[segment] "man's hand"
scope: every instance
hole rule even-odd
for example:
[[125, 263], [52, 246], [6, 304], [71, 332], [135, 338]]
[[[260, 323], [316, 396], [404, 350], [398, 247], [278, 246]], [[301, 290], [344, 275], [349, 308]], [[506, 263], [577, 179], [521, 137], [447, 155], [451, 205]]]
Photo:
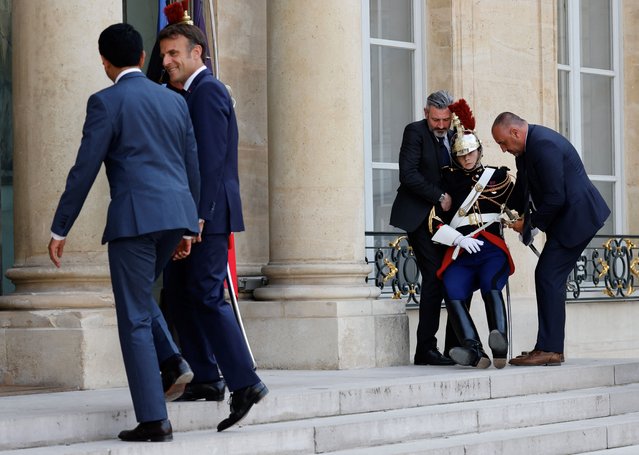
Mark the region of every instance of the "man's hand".
[[521, 234], [523, 231], [524, 226], [524, 222], [523, 218], [520, 218], [509, 225], [508, 227], [512, 228], [512, 229]]
[[203, 220], [199, 220], [199, 235], [193, 238], [193, 243], [200, 243], [202, 240], [202, 233], [205, 221]]
[[48, 246], [49, 256], [54, 265], [59, 268], [61, 264], [60, 259], [62, 257], [65, 244], [65, 240], [56, 240], [52, 237]]
[[444, 211], [446, 211], [450, 210], [452, 204], [452, 200], [451, 196], [447, 193], [444, 193], [444, 197], [440, 203], [441, 206]]
[[191, 249], [192, 239], [190, 238], [182, 238], [180, 242], [176, 248], [171, 259], [175, 261], [186, 258], [190, 253]]

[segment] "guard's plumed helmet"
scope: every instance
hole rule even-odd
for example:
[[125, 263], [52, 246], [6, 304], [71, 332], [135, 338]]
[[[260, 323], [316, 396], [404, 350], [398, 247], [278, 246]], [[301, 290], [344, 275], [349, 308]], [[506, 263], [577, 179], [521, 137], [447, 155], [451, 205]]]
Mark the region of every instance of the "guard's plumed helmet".
[[169, 24], [182, 23], [186, 23], [193, 26], [193, 22], [188, 14], [188, 0], [172, 0], [163, 10]]
[[[475, 119], [473, 113], [464, 98], [448, 106], [453, 115], [452, 118], [453, 128], [455, 132], [453, 138], [453, 142], [451, 154], [455, 157], [463, 156], [479, 149], [478, 161], [475, 168], [481, 166], [480, 162], [482, 157], [482, 146], [481, 142], [476, 135], [474, 130], [475, 126]], [[455, 165], [459, 166], [456, 160], [452, 160]]]

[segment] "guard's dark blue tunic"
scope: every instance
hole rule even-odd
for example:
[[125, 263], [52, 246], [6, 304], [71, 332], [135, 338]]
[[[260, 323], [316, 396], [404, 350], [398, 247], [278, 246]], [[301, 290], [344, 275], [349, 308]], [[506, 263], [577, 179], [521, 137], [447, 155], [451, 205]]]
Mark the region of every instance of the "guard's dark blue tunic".
[[[473, 292], [478, 289], [483, 293], [492, 290], [501, 290], [505, 286], [508, 276], [514, 272], [514, 265], [507, 246], [504, 241], [499, 221], [493, 223], [473, 236], [485, 241], [478, 253], [470, 254], [462, 249], [455, 260], [452, 259], [455, 246], [450, 247], [447, 251], [442, 264], [437, 274], [444, 282], [449, 299], [461, 300], [471, 297]], [[479, 224], [474, 224], [473, 216], [481, 214], [501, 213], [503, 205], [507, 203], [514, 185], [506, 167], [501, 167], [496, 169], [477, 201], [470, 207], [465, 208], [472, 224], [456, 227], [462, 235], [467, 235], [480, 228]], [[481, 167], [471, 172], [450, 166], [443, 171], [443, 187], [452, 199], [451, 211], [445, 212], [437, 205], [429, 226], [433, 233], [444, 224], [449, 224], [480, 177], [485, 168]]]

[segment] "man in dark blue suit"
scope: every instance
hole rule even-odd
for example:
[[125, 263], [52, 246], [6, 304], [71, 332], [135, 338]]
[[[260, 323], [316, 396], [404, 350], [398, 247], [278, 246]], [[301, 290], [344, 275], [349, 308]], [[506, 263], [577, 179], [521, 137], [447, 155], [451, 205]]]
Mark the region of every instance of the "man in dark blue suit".
[[206, 38], [198, 27], [184, 23], [168, 25], [158, 36], [163, 64], [172, 84], [183, 87], [194, 128], [198, 151], [202, 186], [199, 204], [200, 234], [196, 239], [191, 255], [186, 261], [172, 262], [165, 269], [164, 286], [167, 306], [173, 318], [183, 353], [195, 372], [194, 383], [206, 390], [205, 384], [214, 384], [220, 380], [218, 366], [231, 393], [230, 416], [218, 425], [218, 431], [222, 431], [240, 421], [256, 403], [266, 396], [268, 390], [255, 372], [251, 356], [231, 306], [224, 298], [224, 281], [227, 275], [228, 241], [230, 233], [244, 230], [239, 187], [238, 164], [238, 129], [231, 97], [227, 89], [204, 65], [206, 54]]
[[610, 210], [602, 197], [589, 178], [576, 150], [564, 136], [544, 126], [531, 124], [511, 112], [505, 112], [496, 117], [492, 127], [493, 138], [504, 152], [508, 152], [516, 157], [517, 179], [514, 193], [520, 196], [519, 209], [523, 217], [511, 226], [522, 235], [523, 243], [530, 244], [532, 231], [536, 228], [546, 233], [547, 239], [535, 270], [535, 283], [539, 325], [536, 345], [533, 350], [509, 361], [514, 365], [560, 365], [564, 358], [566, 282], [578, 259], [610, 214]]
[[[196, 202], [199, 198], [200, 183], [196, 144], [187, 106], [182, 97], [149, 81], [139, 69], [145, 61], [141, 35], [128, 24], [115, 24], [102, 31], [98, 42], [104, 68], [114, 85], [89, 97], [82, 139], [75, 163], [71, 169], [51, 226], [52, 237], [48, 249], [51, 260], [59, 268], [67, 236], [103, 163], [109, 180], [111, 198], [102, 243], [108, 243], [109, 264], [122, 352], [136, 417], [139, 424], [135, 429], [121, 432], [119, 438], [131, 441], [164, 441], [172, 439], [172, 430], [167, 415], [165, 399], [176, 398], [171, 388], [189, 381], [194, 375], [179, 354], [152, 294], [153, 283], [171, 257], [185, 257], [189, 254], [191, 239], [183, 234], [199, 232]], [[175, 367], [161, 378], [159, 366], [168, 364]]]
[[[417, 340], [414, 365], [455, 365], [454, 361], [438, 351], [436, 335], [439, 327], [440, 311], [444, 293], [442, 283], [436, 274], [441, 265], [445, 248], [434, 243], [428, 228], [428, 216], [433, 206], [438, 204], [445, 210], [450, 209], [451, 197], [443, 191], [441, 169], [450, 165], [450, 140], [449, 131], [452, 115], [448, 107], [454, 100], [448, 92], [442, 90], [429, 94], [424, 110], [425, 119], [411, 123], [405, 127], [399, 157], [399, 172], [400, 184], [391, 211], [390, 224], [407, 232], [409, 241], [414, 253], [421, 276], [421, 292], [419, 306], [419, 319], [416, 335]], [[447, 325], [446, 340], [446, 351], [457, 344], [456, 338], [451, 328]]]

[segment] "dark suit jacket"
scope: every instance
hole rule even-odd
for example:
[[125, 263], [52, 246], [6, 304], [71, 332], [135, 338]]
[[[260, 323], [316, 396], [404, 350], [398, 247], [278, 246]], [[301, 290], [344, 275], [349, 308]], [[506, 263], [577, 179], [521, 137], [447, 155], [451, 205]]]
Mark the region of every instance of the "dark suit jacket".
[[189, 87], [187, 101], [193, 124], [197, 143], [202, 186], [198, 212], [201, 219], [205, 220], [203, 234], [239, 232], [244, 230], [238, 172], [238, 128], [231, 97], [225, 85], [213, 76], [210, 70], [206, 69], [197, 75]]
[[71, 169], [50, 230], [59, 235], [66, 236], [78, 215], [103, 162], [109, 182], [111, 198], [102, 242], [106, 243], [116, 238], [137, 236], [157, 231], [183, 228], [192, 232], [198, 232], [197, 216], [195, 203], [199, 198], [200, 186], [196, 143], [186, 104], [181, 96], [151, 81], [141, 71], [126, 74], [114, 85], [89, 97], [82, 139], [75, 164]]
[[516, 190], [520, 194], [524, 176], [527, 177], [529, 189], [535, 208], [531, 220], [532, 225], [554, 237], [565, 247], [573, 247], [593, 237], [602, 226], [610, 214], [610, 210], [600, 194], [588, 177], [582, 162], [572, 144], [563, 136], [555, 131], [543, 126], [530, 124], [524, 153], [515, 159], [518, 168]]
[[407, 232], [414, 232], [426, 218], [434, 204], [438, 203], [439, 198], [444, 191], [441, 186], [441, 165], [436, 140], [428, 128], [426, 119], [407, 125], [404, 131], [399, 158], [399, 173], [400, 185], [391, 211], [390, 224]]

